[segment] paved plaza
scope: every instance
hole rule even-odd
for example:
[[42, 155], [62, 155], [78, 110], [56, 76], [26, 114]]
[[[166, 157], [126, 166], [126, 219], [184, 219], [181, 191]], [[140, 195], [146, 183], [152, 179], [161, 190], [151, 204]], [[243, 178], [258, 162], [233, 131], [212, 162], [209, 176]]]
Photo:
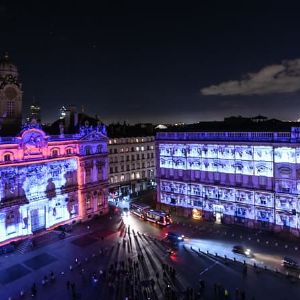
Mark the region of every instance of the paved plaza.
[[[188, 224], [177, 223], [165, 229], [143, 221], [131, 215], [123, 220], [119, 215], [105, 217], [75, 226], [73, 231], [65, 239], [53, 238], [54, 232], [50, 233], [49, 242], [44, 236], [36, 238], [34, 249], [23, 254], [16, 252], [9, 255], [0, 257], [0, 299], [32, 299], [33, 289], [36, 299], [121, 299], [202, 299], [272, 299], [279, 300], [287, 299], [286, 290], [289, 294], [288, 299], [296, 299], [300, 293], [300, 283], [297, 278], [284, 275], [281, 270], [274, 272], [273, 266], [278, 261], [268, 263], [268, 255], [266, 260], [267, 269], [253, 266], [253, 261], [247, 261], [246, 274], [243, 258], [231, 252], [231, 246], [238, 241], [227, 228], [220, 227], [216, 228], [207, 224], [199, 227]], [[179, 245], [176, 255], [170, 256], [167, 251], [168, 247], [163, 238], [168, 230], [180, 231], [187, 236], [185, 242]], [[281, 255], [281, 246], [271, 247], [267, 244], [258, 243], [256, 238], [255, 244], [261, 253], [269, 253], [271, 249], [276, 257]], [[293, 253], [295, 245], [291, 243], [287, 249], [284, 244], [283, 249]], [[249, 240], [245, 233], [243, 235], [250, 244], [255, 240]]]

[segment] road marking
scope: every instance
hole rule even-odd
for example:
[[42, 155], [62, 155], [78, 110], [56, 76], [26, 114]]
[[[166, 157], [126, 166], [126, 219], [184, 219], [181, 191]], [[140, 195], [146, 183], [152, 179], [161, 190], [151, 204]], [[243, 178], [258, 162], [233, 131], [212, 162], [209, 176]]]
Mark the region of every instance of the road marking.
[[207, 272], [208, 271], [216, 265], [218, 264], [218, 262], [214, 262], [213, 264], [206, 268], [199, 274], [200, 276]]

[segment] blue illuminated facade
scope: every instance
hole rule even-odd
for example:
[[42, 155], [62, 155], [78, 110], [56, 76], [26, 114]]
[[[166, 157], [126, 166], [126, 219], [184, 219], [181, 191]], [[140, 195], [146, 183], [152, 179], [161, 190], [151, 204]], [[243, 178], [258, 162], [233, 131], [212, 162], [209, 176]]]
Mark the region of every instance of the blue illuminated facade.
[[286, 230], [296, 235], [300, 234], [300, 137], [298, 128], [292, 128], [290, 132], [165, 132], [157, 133], [156, 140], [158, 188], [158, 200], [162, 206], [186, 215], [196, 215], [200, 218], [211, 219], [226, 223], [236, 223], [255, 228], [265, 228], [278, 231]]
[[54, 136], [47, 135], [38, 125], [33, 123], [24, 128], [18, 137], [0, 137], [0, 244], [23, 238], [44, 230], [50, 230], [61, 224], [72, 223], [106, 213], [108, 209], [107, 201], [108, 187], [108, 160], [107, 145], [108, 141], [104, 125], [94, 126], [82, 126], [77, 134], [64, 134], [62, 130], [60, 135]]

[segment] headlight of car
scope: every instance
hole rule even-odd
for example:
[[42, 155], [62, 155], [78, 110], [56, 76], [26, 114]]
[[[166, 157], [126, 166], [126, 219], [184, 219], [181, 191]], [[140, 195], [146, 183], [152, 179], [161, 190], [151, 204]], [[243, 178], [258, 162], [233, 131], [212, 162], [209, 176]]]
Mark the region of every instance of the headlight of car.
[[249, 256], [251, 254], [251, 250], [250, 249], [246, 249], [245, 251], [245, 255]]

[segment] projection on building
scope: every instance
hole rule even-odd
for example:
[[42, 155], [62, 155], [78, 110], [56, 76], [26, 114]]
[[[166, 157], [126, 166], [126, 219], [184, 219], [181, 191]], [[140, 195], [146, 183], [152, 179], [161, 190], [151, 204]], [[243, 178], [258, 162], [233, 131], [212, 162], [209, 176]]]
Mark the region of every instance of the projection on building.
[[33, 164], [25, 164], [6, 167], [0, 167], [0, 204], [2, 208], [0, 215], [0, 242], [9, 238], [16, 236], [31, 234], [33, 232], [50, 227], [58, 223], [75, 218], [78, 214], [78, 202], [77, 191], [71, 188], [77, 185], [77, 160], [73, 158]]

